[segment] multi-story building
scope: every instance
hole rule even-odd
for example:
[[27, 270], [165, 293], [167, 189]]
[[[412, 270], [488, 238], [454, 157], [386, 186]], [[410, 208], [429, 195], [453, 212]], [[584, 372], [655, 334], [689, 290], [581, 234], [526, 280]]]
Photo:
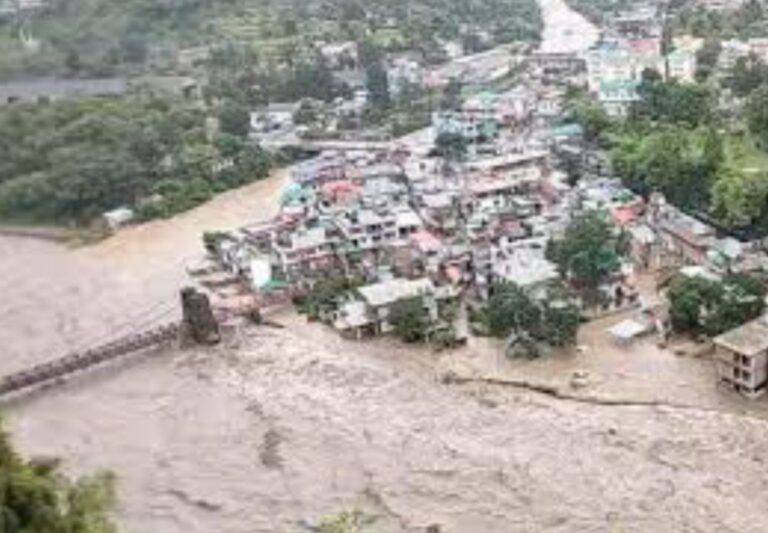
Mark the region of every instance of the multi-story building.
[[609, 116], [618, 117], [626, 116], [630, 109], [633, 103], [638, 101], [639, 97], [637, 93], [638, 82], [634, 80], [613, 80], [601, 83], [598, 94], [598, 100], [601, 104], [606, 112]]
[[637, 79], [636, 69], [631, 59], [630, 51], [618, 47], [615, 43], [610, 43], [595, 48], [586, 52], [587, 78], [588, 90], [593, 93], [598, 93], [604, 83], [633, 81]]
[[587, 83], [589, 91], [596, 95], [608, 113], [614, 116], [624, 116], [632, 102], [637, 100], [636, 88], [643, 78], [643, 74], [648, 70], [654, 70], [666, 79], [673, 79], [687, 83], [695, 81], [695, 75], [697, 64], [695, 50], [682, 47], [664, 56], [661, 52], [661, 41], [657, 38], [643, 38], [645, 39], [619, 40], [604, 43], [586, 53], [587, 73]]
[[697, 66], [696, 56], [694, 52], [683, 50], [675, 50], [666, 56], [666, 75], [671, 79], [686, 83], [691, 83], [695, 81], [695, 77]]
[[715, 361], [719, 383], [731, 387], [747, 397], [756, 398], [764, 393], [768, 379], [768, 317], [763, 316], [715, 338]]
[[406, 245], [409, 237], [423, 226], [421, 219], [409, 206], [394, 207], [386, 205], [376, 207], [369, 207], [361, 206], [345, 211], [336, 217], [336, 223], [342, 237], [354, 250], [364, 251], [375, 250], [385, 247], [402, 246]]
[[341, 234], [330, 219], [317, 220], [314, 224], [306, 224], [294, 230], [280, 232], [274, 235], [271, 249], [276, 269], [284, 280], [290, 283], [296, 283], [306, 280], [313, 279], [330, 271], [341, 268], [341, 262], [336, 250], [341, 238]]
[[721, 70], [731, 70], [735, 65], [739, 58], [747, 57], [750, 53], [750, 47], [748, 43], [734, 39], [734, 40], [721, 41], [721, 52], [718, 59], [718, 65]]

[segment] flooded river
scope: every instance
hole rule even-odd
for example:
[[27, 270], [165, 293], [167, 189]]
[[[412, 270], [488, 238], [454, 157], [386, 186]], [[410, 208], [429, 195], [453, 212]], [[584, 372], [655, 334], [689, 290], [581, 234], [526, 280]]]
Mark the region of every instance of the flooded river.
[[564, 0], [539, 0], [541, 10], [544, 21], [544, 28], [542, 38], [541, 51], [551, 53], [578, 53], [586, 50], [595, 44], [599, 37], [599, 30], [581, 15], [569, 8]]
[[[27, 453], [61, 456], [72, 473], [109, 468], [119, 476], [119, 523], [125, 533], [217, 533], [302, 532], [324, 515], [356, 506], [377, 517], [373, 532], [416, 532], [438, 523], [444, 532], [575, 531], [765, 531], [768, 527], [768, 467], [765, 456], [768, 434], [760, 412], [745, 412], [718, 400], [705, 363], [671, 360], [662, 353], [643, 363], [641, 351], [613, 356], [610, 347], [597, 344], [598, 353], [557, 358], [532, 365], [510, 364], [476, 343], [460, 353], [438, 355], [380, 340], [363, 345], [341, 340], [332, 332], [287, 313], [276, 317], [287, 329], [253, 328], [234, 344], [208, 349], [174, 349], [89, 374], [6, 407], [13, 436]], [[285, 173], [223, 196], [187, 214], [128, 230], [94, 247], [72, 250], [42, 241], [0, 238], [0, 318], [1, 372], [14, 370], [104, 338], [173, 317], [184, 264], [199, 253], [203, 230], [232, 228], [272, 212], [285, 178]], [[566, 376], [577, 366], [605, 379], [578, 398], [560, 399], [523, 388], [483, 383], [483, 374], [544, 381]], [[556, 46], [569, 27], [585, 47], [595, 32], [572, 25], [580, 18], [565, 10], [561, 0], [541, 0], [547, 20], [544, 48]], [[447, 371], [479, 379], [462, 385], [443, 383]]]

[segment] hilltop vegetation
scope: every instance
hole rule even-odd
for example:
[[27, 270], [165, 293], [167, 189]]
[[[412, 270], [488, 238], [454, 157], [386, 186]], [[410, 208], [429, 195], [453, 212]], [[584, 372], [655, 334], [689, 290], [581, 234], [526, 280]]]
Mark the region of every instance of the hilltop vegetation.
[[768, 116], [768, 90], [762, 81], [746, 95], [744, 109], [733, 118], [725, 118], [717, 107], [713, 88], [707, 85], [645, 80], [638, 89], [640, 100], [634, 105], [626, 119], [612, 120], [596, 105], [577, 98], [570, 103], [573, 117], [585, 127], [590, 141], [610, 150], [614, 173], [631, 189], [644, 196], [660, 191], [671, 203], [689, 213], [708, 219], [722, 228], [747, 236], [768, 236]]
[[[207, 82], [203, 101], [189, 101], [167, 95], [130, 93], [123, 98], [106, 101], [92, 99], [44, 105], [0, 108], [0, 219], [85, 223], [102, 212], [123, 205], [138, 207], [141, 218], [164, 217], [207, 200], [215, 192], [266, 176], [270, 163], [263, 151], [247, 142], [249, 110], [270, 101], [291, 101], [307, 97], [327, 101], [350, 94], [348, 86], [338, 80], [316, 49], [321, 42], [355, 41], [367, 73], [373, 73], [387, 53], [401, 51], [419, 52], [427, 62], [446, 58], [441, 40], [456, 40], [476, 50], [512, 40], [537, 40], [542, 21], [535, 0], [178, 0], [47, 0], [42, 10], [5, 16], [0, 22], [0, 79], [38, 75], [80, 77], [191, 72]], [[398, 111], [412, 118], [415, 103], [425, 106], [428, 98], [414, 89], [396, 101], [379, 106], [374, 122]], [[411, 130], [418, 120], [395, 125]], [[179, 53], [186, 48], [200, 53]]]
[[51, 221], [84, 223], [106, 210], [125, 205], [138, 207], [140, 215], [145, 218], [164, 216], [189, 208], [210, 198], [213, 193], [266, 177], [270, 161], [261, 150], [248, 144], [242, 137], [243, 129], [235, 120], [226, 121], [228, 114], [248, 120], [246, 109], [221, 107], [222, 132], [214, 135], [208, 131], [205, 110], [186, 101], [143, 95], [134, 95], [120, 100], [84, 100], [77, 102], [62, 102], [48, 105], [0, 108], [0, 217], [25, 221]]
[[536, 0], [292, 0], [178, 0], [171, 2], [156, 0], [47, 0], [45, 9], [37, 13], [6, 17], [0, 24], [0, 79], [31, 74], [94, 76], [139, 72], [148, 69], [169, 71], [177, 68], [178, 50], [228, 41], [248, 44], [266, 62], [303, 55], [316, 41], [371, 40], [376, 46], [389, 50], [418, 50], [428, 54], [438, 49], [438, 39], [478, 39], [485, 46], [516, 40], [535, 40], [538, 36], [541, 24]]
[[595, 24], [601, 24], [605, 16], [618, 13], [631, 7], [638, 0], [566, 0], [567, 4]]
[[73, 483], [58, 472], [56, 461], [26, 461], [12, 447], [8, 437], [0, 428], [0, 531], [7, 533], [113, 533], [117, 530], [110, 520], [109, 513], [114, 503], [114, 480], [112, 474], [102, 473]]
[[762, 1], [755, 0], [748, 0], [731, 9], [722, 11], [709, 10], [699, 5], [693, 4], [685, 5], [677, 11], [672, 23], [675, 30], [681, 33], [689, 33], [697, 37], [712, 39], [746, 39], [756, 37], [763, 37], [767, 35], [766, 20], [768, 16], [768, 10]]

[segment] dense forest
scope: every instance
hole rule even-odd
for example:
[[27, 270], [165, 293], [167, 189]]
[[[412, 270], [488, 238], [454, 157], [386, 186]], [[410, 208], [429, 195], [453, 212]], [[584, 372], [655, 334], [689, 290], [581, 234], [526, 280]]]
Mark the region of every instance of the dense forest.
[[247, 143], [244, 137], [248, 130], [248, 112], [233, 103], [222, 105], [218, 115], [222, 132], [214, 134], [208, 129], [205, 111], [188, 102], [167, 97], [160, 98], [148, 95], [134, 95], [125, 99], [64, 102], [35, 106], [7, 107], [0, 110], [0, 217], [30, 221], [86, 222], [104, 211], [123, 205], [137, 206], [141, 218], [166, 216], [193, 206], [210, 198], [213, 193], [267, 176], [269, 160], [258, 148]]
[[[186, 100], [165, 94], [130, 91], [126, 96], [109, 100], [92, 99], [0, 108], [0, 219], [85, 223], [104, 211], [125, 205], [137, 207], [141, 219], [171, 215], [208, 199], [213, 193], [266, 176], [270, 163], [265, 153], [248, 141], [249, 111], [264, 103], [312, 98], [327, 102], [350, 94], [349, 87], [337, 79], [316, 49], [321, 42], [355, 41], [368, 79], [381, 78], [381, 62], [387, 53], [405, 51], [421, 54], [426, 63], [446, 60], [443, 40], [455, 40], [474, 52], [503, 42], [538, 39], [541, 22], [536, 0], [174, 0], [43, 0], [41, 8], [27, 11], [7, 8], [17, 3], [0, 0], [0, 78], [126, 76], [153, 74], [191, 74], [204, 82], [203, 99]], [[366, 120], [378, 125], [397, 113], [400, 118], [389, 122], [395, 133], [419, 127], [426, 116], [427, 96], [413, 87], [392, 103], [386, 94]]]
[[618, 13], [631, 7], [638, 0], [566, 0], [566, 3], [596, 25], [602, 24], [606, 16]]
[[478, 38], [486, 45], [537, 38], [541, 24], [536, 0], [291, 0], [178, 0], [171, 2], [158, 0], [43, 0], [44, 9], [26, 13], [7, 13], [0, 23], [0, 79], [32, 74], [52, 74], [79, 76], [99, 76], [141, 72], [149, 68], [155, 71], [169, 71], [178, 67], [178, 51], [186, 48], [225, 42], [247, 43], [266, 61], [285, 55], [294, 56], [318, 41], [328, 42], [369, 38], [384, 49], [419, 49], [427, 53], [437, 49], [438, 39]]
[[[768, 154], [768, 86], [760, 81], [746, 93], [743, 114], [735, 117], [725, 117], [717, 106], [716, 94], [710, 85], [667, 83], [657, 78], [648, 78], [639, 87], [639, 99], [626, 119], [612, 120], [595, 104], [576, 98], [570, 105], [574, 117], [583, 124], [591, 140], [611, 152], [614, 173], [629, 187], [644, 197], [655, 191], [662, 192], [671, 203], [692, 214], [708, 219], [722, 228], [746, 235], [768, 235]], [[738, 65], [730, 80], [732, 84], [739, 71]]]
[[718, 11], [705, 9], [701, 6], [687, 3], [681, 6], [676, 10], [672, 23], [674, 30], [681, 33], [689, 33], [698, 37], [713, 39], [745, 39], [768, 36], [768, 29], [766, 25], [768, 14], [768, 9], [761, 0], [747, 0], [730, 10]]

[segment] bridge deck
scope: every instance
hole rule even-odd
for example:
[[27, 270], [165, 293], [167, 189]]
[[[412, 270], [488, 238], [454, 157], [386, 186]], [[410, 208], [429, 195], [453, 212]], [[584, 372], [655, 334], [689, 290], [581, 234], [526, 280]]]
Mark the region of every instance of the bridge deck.
[[170, 341], [177, 337], [181, 329], [179, 323], [172, 323], [143, 332], [123, 337], [99, 347], [82, 352], [72, 353], [58, 359], [6, 376], [0, 380], [0, 396], [5, 395], [45, 383], [111, 360]]

